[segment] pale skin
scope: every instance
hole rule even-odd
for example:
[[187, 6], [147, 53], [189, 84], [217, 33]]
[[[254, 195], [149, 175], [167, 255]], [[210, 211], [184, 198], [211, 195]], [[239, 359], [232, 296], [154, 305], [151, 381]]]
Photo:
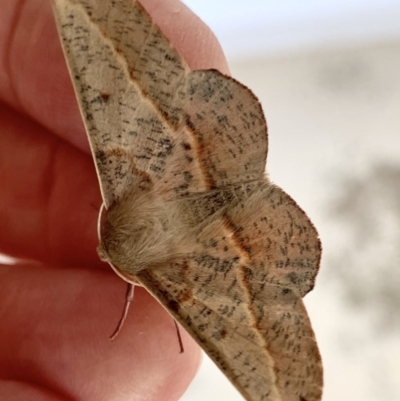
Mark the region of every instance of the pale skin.
[[[25, 262], [13, 267], [1, 266], [0, 317], [0, 392], [4, 399], [27, 400], [87, 400], [100, 399], [127, 400], [131, 398], [170, 401], [179, 399], [195, 374], [199, 361], [199, 347], [182, 331], [185, 352], [181, 355], [173, 321], [154, 299], [141, 289], [137, 289], [131, 310], [122, 332], [113, 344], [108, 338], [117, 323], [123, 306], [126, 284], [105, 264], [100, 262], [96, 252], [97, 240], [96, 227], [101, 198], [92, 158], [55, 27], [50, 1], [28, 0], [24, 2], [4, 2], [0, 16], [0, 225], [0, 251], [31, 262]], [[192, 69], [216, 68], [228, 74], [228, 67], [219, 45], [212, 33], [198, 18], [176, 0], [142, 0], [143, 5]]]

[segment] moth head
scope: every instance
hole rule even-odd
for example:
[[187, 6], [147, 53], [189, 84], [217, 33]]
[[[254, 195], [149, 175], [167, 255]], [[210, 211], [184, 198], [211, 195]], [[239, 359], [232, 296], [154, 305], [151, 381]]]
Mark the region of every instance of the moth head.
[[136, 190], [127, 194], [121, 199], [115, 202], [104, 214], [100, 227], [100, 244], [98, 248], [98, 253], [101, 259], [110, 263], [116, 272], [126, 280], [132, 281], [138, 272], [149, 268], [153, 268], [168, 263], [172, 258], [174, 252], [173, 237], [171, 230], [172, 216], [165, 203], [161, 201], [149, 191]]

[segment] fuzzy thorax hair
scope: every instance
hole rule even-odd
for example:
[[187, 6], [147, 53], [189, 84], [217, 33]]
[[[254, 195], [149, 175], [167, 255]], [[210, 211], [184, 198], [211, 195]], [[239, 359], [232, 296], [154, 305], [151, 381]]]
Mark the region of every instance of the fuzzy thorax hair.
[[174, 229], [177, 223], [174, 203], [164, 201], [150, 191], [143, 191], [136, 189], [135, 191], [126, 193], [124, 197], [113, 204], [107, 212], [101, 231], [101, 241], [98, 251], [101, 258], [110, 263], [125, 276], [134, 276], [142, 270], [162, 265], [172, 260], [176, 253], [176, 245], [178, 238], [173, 234], [180, 231]]

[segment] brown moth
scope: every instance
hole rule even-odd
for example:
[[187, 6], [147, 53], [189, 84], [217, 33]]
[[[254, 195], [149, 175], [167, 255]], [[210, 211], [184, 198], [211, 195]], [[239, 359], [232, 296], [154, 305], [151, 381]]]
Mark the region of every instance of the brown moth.
[[248, 401], [316, 401], [322, 398], [322, 366], [316, 341], [302, 299], [313, 287], [319, 265], [321, 248], [316, 230], [305, 214], [287, 194], [270, 182], [264, 171], [268, 147], [266, 122], [259, 101], [247, 87], [215, 70], [191, 71], [140, 4], [133, 0], [54, 0], [56, 20], [93, 154], [107, 214], [101, 231], [100, 253], [126, 281], [143, 285], [194, 338]]

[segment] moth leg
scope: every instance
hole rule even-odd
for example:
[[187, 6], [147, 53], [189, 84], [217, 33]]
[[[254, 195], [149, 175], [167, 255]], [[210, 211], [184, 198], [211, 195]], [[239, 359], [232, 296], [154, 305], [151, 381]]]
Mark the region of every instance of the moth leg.
[[180, 353], [183, 353], [184, 351], [184, 349], [183, 344], [179, 327], [175, 319], [173, 317], [173, 319], [175, 326], [177, 334], [179, 344], [180, 348]]
[[134, 289], [135, 285], [131, 283], [127, 283], [127, 289], [124, 307], [121, 317], [116, 328], [110, 337], [110, 340], [113, 341], [117, 336], [121, 330], [124, 323], [126, 319], [130, 305], [134, 297]]

